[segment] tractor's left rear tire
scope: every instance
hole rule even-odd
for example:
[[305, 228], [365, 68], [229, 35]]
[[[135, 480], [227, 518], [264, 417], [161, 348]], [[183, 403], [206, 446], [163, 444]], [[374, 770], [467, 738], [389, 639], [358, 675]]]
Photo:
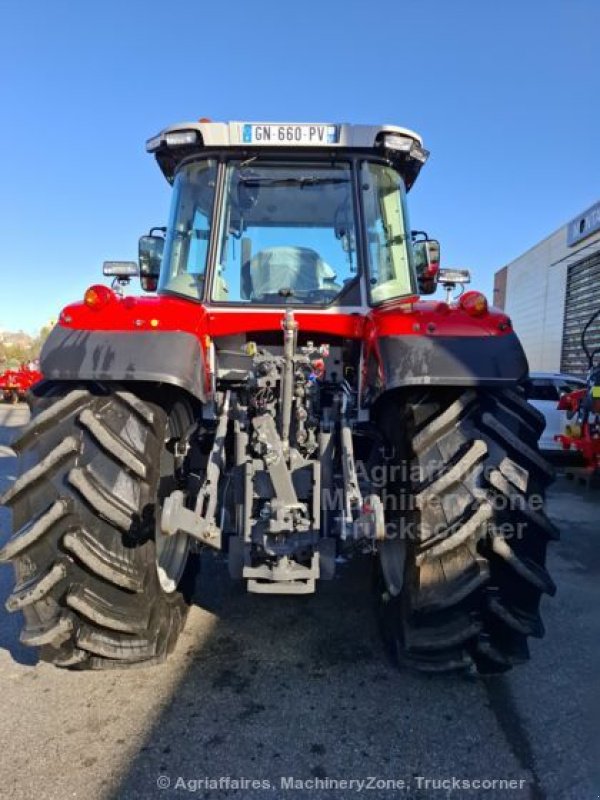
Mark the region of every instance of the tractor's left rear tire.
[[387, 529], [375, 573], [376, 596], [383, 636], [396, 662], [422, 671], [437, 672], [475, 668], [479, 673], [500, 673], [529, 658], [528, 638], [544, 635], [539, 609], [542, 594], [554, 594], [555, 587], [545, 567], [547, 540], [558, 537], [558, 531], [544, 513], [544, 490], [553, 477], [552, 470], [538, 452], [537, 442], [545, 420], [517, 391], [436, 390], [394, 395], [382, 401], [378, 423], [390, 454], [386, 466], [395, 470], [386, 489]]
[[186, 619], [194, 576], [184, 570], [187, 551], [174, 549], [161, 565], [156, 542], [160, 499], [174, 489], [173, 439], [181, 436], [187, 424], [180, 402], [167, 411], [126, 391], [108, 389], [97, 392], [84, 388], [58, 393], [37, 407], [37, 412], [13, 445], [19, 456], [19, 476], [1, 500], [12, 509], [14, 535], [0, 551], [0, 560], [13, 562], [17, 584], [6, 605], [9, 611], [22, 611], [24, 619], [21, 642], [40, 648], [40, 657], [60, 667], [80, 669], [102, 669], [160, 662], [172, 651]]

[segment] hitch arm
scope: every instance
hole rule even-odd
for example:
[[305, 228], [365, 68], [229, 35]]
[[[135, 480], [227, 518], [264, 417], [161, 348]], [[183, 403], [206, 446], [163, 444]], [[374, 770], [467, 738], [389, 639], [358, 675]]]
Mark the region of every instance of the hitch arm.
[[225, 442], [229, 417], [230, 393], [227, 391], [219, 416], [214, 440], [207, 466], [205, 479], [198, 494], [194, 510], [185, 507], [185, 494], [179, 490], [175, 490], [164, 501], [161, 519], [161, 530], [164, 535], [171, 536], [181, 532], [201, 542], [217, 549], [222, 548], [222, 532], [216, 521], [219, 481], [225, 462]]

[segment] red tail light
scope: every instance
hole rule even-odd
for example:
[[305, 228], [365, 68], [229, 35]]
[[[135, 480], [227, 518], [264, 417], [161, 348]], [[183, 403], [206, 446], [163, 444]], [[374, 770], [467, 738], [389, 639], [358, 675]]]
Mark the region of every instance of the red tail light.
[[92, 286], [87, 289], [84, 295], [84, 304], [89, 308], [95, 310], [100, 310], [110, 303], [115, 297], [114, 292], [109, 288], [103, 285], [98, 284]]
[[477, 291], [468, 291], [459, 298], [459, 305], [461, 309], [471, 316], [478, 317], [485, 315], [488, 310], [488, 305], [486, 297], [481, 293]]

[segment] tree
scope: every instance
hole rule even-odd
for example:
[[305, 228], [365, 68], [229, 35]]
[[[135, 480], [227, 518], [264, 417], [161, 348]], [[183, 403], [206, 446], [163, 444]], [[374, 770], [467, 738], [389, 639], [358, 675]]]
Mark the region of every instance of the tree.
[[41, 328], [38, 334], [34, 339], [31, 345], [31, 353], [30, 360], [38, 359], [44, 343], [48, 337], [53, 327], [52, 323], [49, 324]]

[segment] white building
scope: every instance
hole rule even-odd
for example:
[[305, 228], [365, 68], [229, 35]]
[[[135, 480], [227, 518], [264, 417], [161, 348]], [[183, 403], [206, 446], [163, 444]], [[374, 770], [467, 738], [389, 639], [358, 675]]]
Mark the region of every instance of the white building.
[[[600, 201], [495, 273], [494, 290], [494, 305], [504, 309], [512, 319], [514, 328], [523, 345], [532, 371], [547, 371], [586, 374], [587, 364], [580, 342], [582, 328], [595, 310], [600, 309]], [[590, 330], [589, 340], [593, 347], [600, 347], [600, 320]]]

